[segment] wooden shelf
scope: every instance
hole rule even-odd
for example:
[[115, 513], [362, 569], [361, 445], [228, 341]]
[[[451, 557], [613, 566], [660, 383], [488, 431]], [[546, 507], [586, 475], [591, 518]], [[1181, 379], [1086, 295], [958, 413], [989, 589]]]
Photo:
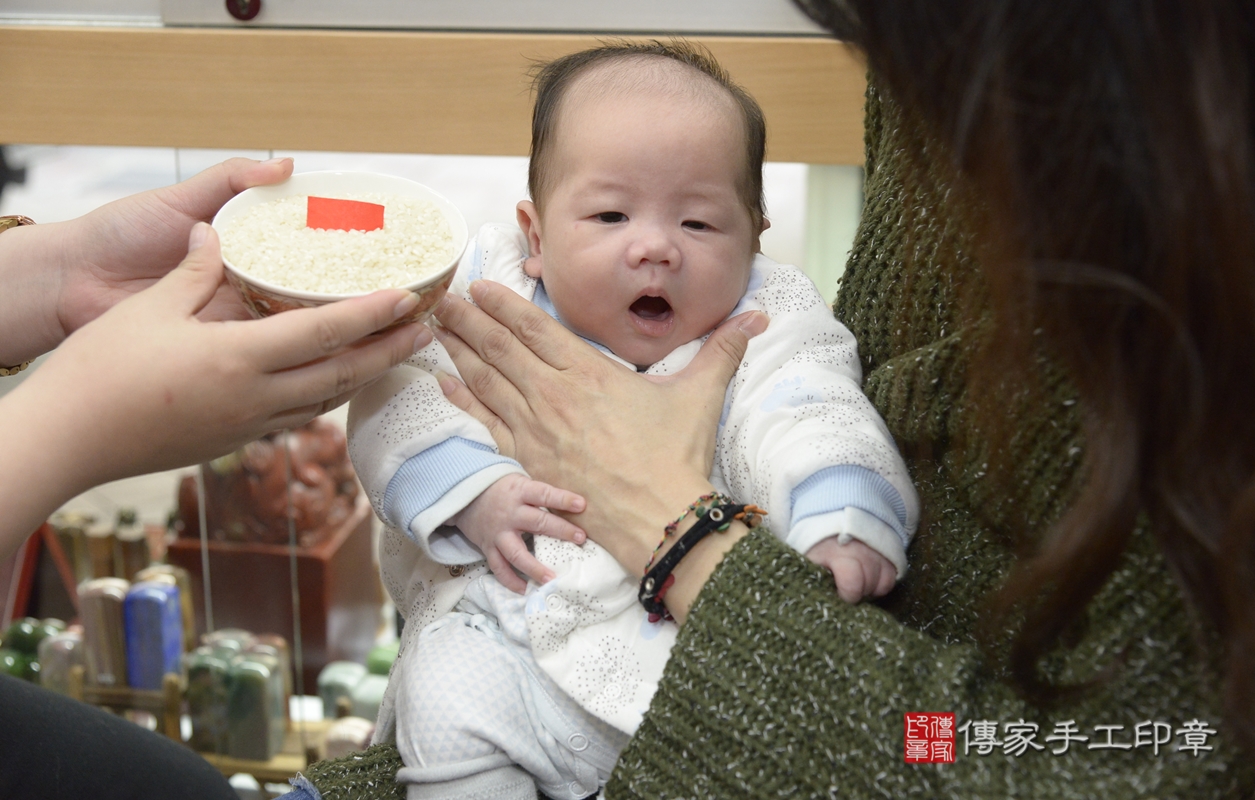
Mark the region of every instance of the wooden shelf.
[[[0, 70], [10, 87], [0, 119], [0, 142], [25, 143], [454, 154], [525, 155], [528, 149], [531, 105], [527, 72], [531, 64], [595, 44], [596, 37], [576, 35], [189, 28], [133, 28], [0, 26]], [[835, 41], [801, 37], [692, 37], [706, 45], [763, 106], [769, 125], [768, 158], [774, 161], [861, 164], [864, 68], [851, 49]]]
[[299, 722], [293, 722], [291, 728], [287, 731], [281, 752], [267, 761], [248, 760], [210, 753], [198, 753], [226, 776], [230, 776], [241, 772], [250, 774], [260, 782], [284, 783], [323, 755], [327, 732], [333, 720], [305, 721], [305, 737], [303, 742]]
[[69, 679], [69, 696], [78, 700], [117, 711], [130, 710], [141, 710], [153, 714], [158, 722], [158, 731], [177, 742], [181, 742], [180, 722], [183, 688], [181, 675], [173, 673], [165, 673], [161, 690], [146, 690], [128, 687], [113, 687], [86, 685], [84, 679], [84, 667], [77, 665], [71, 668]]
[[[254, 776], [258, 781], [283, 783], [315, 761], [324, 757], [327, 732], [334, 720], [324, 719], [290, 723], [279, 753], [265, 761], [244, 759], [214, 753], [196, 752], [226, 776], [242, 772]], [[143, 690], [126, 687], [84, 686], [83, 666], [74, 666], [70, 678], [70, 696], [81, 701], [115, 710], [144, 710], [157, 716], [159, 732], [182, 744], [180, 717], [184, 689], [180, 676], [172, 673], [166, 675], [161, 690]]]

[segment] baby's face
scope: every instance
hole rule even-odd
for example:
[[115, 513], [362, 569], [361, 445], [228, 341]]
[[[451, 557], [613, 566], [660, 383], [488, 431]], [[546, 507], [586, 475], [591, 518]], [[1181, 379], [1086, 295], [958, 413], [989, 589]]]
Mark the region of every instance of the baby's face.
[[744, 132], [734, 107], [638, 91], [574, 100], [561, 112], [552, 163], [553, 169], [541, 216], [529, 200], [519, 204], [519, 221], [530, 240], [529, 274], [541, 279], [562, 320], [577, 333], [605, 345], [617, 355], [638, 366], [651, 365], [682, 344], [706, 334], [729, 314], [745, 291], [760, 231], [736, 190], [744, 160]]

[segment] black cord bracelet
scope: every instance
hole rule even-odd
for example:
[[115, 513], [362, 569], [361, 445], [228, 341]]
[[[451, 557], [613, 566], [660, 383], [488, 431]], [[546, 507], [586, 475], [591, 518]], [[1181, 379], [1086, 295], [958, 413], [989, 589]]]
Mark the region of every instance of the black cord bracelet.
[[741, 504], [728, 503], [710, 508], [648, 571], [641, 580], [638, 598], [648, 613], [651, 623], [663, 619], [669, 620], [673, 618], [663, 602], [665, 595], [674, 582], [673, 570], [687, 553], [710, 533], [726, 531], [734, 519], [752, 518], [745, 521], [752, 527], [758, 523], [757, 518], [766, 512], [756, 506]]

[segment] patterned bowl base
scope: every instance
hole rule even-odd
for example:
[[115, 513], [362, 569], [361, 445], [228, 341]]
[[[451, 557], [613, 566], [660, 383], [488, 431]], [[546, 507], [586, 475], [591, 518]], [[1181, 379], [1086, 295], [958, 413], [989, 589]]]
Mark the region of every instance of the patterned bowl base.
[[[327, 301], [302, 299], [275, 293], [246, 283], [235, 273], [227, 271], [227, 279], [240, 293], [253, 316], [257, 318], [261, 318], [288, 311], [304, 308], [310, 308], [326, 305]], [[395, 321], [378, 332], [385, 332], [412, 322], [422, 322], [429, 318], [433, 310], [445, 294], [453, 278], [452, 272], [442, 280], [421, 288], [416, 292], [420, 298], [419, 306], [410, 314]]]

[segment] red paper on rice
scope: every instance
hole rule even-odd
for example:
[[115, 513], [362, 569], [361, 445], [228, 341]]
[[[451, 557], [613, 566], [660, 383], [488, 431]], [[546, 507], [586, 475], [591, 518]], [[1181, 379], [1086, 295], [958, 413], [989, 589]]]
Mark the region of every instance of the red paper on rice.
[[309, 196], [307, 200], [307, 228], [369, 231], [381, 229], [384, 224], [384, 205], [352, 200], [338, 199]]

